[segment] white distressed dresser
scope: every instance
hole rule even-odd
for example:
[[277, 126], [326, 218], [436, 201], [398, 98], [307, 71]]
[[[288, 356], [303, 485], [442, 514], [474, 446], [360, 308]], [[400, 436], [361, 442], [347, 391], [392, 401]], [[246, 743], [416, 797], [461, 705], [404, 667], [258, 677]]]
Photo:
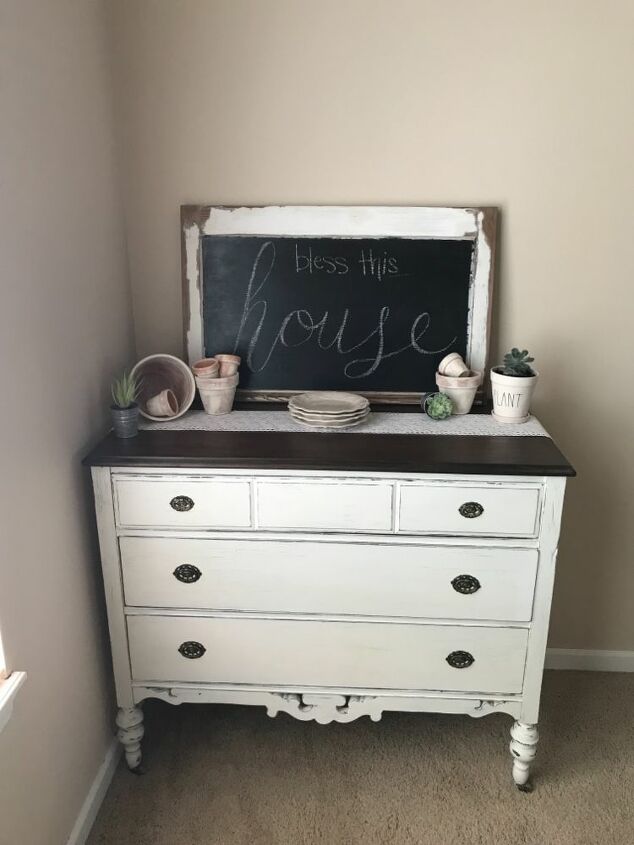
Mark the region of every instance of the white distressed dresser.
[[378, 722], [385, 710], [467, 714], [476, 717], [499, 711], [513, 716], [510, 746], [515, 784], [529, 789], [529, 769], [536, 752], [538, 712], [565, 482], [574, 471], [548, 436], [463, 436], [264, 432], [144, 431], [128, 442], [109, 436], [84, 460], [92, 470], [118, 705], [117, 725], [130, 769], [141, 766], [142, 701], [156, 697], [175, 704], [186, 702], [229, 703], [264, 706], [271, 717], [282, 711], [302, 720], [348, 722], [365, 715]]

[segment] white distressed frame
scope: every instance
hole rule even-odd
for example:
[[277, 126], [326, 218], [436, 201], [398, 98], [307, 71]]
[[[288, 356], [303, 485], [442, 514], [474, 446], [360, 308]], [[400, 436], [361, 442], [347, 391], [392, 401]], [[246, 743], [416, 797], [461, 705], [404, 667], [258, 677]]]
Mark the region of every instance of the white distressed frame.
[[[359, 238], [368, 237], [389, 237], [415, 239], [453, 239], [474, 241], [474, 252], [469, 297], [467, 353], [467, 362], [471, 369], [485, 372], [487, 363], [495, 253], [497, 210], [493, 208], [326, 206], [215, 207], [208, 206], [183, 206], [181, 210], [182, 230], [182, 256], [185, 352], [190, 364], [204, 356], [204, 335], [202, 289], [201, 238], [208, 235], [220, 235]], [[370, 398], [385, 402], [412, 402], [420, 400], [419, 393], [364, 392]], [[240, 391], [244, 397], [273, 401], [280, 401], [299, 391], [254, 391]]]

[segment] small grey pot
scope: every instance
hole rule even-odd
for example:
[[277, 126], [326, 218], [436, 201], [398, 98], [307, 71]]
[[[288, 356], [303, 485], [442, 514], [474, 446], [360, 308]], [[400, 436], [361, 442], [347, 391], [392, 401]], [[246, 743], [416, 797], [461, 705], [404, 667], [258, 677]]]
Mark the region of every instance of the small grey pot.
[[138, 435], [138, 429], [139, 407], [136, 403], [127, 408], [120, 408], [115, 406], [111, 406], [111, 412], [114, 434], [120, 438], [130, 438]]

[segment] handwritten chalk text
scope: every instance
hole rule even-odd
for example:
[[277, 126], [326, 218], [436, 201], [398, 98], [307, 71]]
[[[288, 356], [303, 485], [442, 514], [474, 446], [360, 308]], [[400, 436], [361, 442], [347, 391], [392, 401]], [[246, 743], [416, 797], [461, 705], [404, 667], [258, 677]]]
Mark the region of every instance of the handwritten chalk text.
[[[323, 255], [314, 251], [312, 246], [305, 247], [301, 253], [300, 248], [296, 242], [295, 247], [295, 272], [312, 274], [322, 272], [328, 275], [344, 275], [351, 271], [350, 261], [343, 256], [331, 255]], [[375, 252], [372, 248], [364, 249], [360, 251], [358, 263], [363, 276], [374, 276], [380, 281], [387, 275], [395, 275], [399, 273], [397, 258], [389, 255], [385, 250], [381, 253]]]
[[[239, 328], [235, 339], [234, 352], [246, 341], [246, 363], [252, 372], [260, 372], [265, 369], [276, 350], [300, 347], [313, 340], [321, 350], [335, 349], [341, 356], [354, 356], [343, 365], [343, 374], [351, 380], [369, 376], [377, 370], [382, 362], [410, 350], [422, 355], [435, 355], [452, 347], [457, 338], [453, 337], [441, 348], [427, 349], [422, 340], [430, 328], [432, 319], [428, 312], [422, 312], [413, 319], [407, 343], [392, 350], [386, 347], [386, 327], [390, 318], [390, 306], [380, 306], [375, 323], [360, 342], [346, 344], [354, 319], [353, 309], [344, 306], [342, 313], [333, 316], [328, 309], [316, 316], [304, 308], [295, 309], [284, 316], [278, 328], [267, 324], [269, 304], [266, 298], [266, 286], [275, 265], [276, 251], [274, 242], [268, 240], [262, 244], [254, 261], [247, 286]], [[337, 256], [324, 256], [315, 254], [310, 247], [307, 254], [300, 254], [296, 244], [295, 257], [296, 272], [314, 272], [311, 268], [330, 274], [349, 272], [348, 262], [337, 264]], [[390, 272], [390, 256], [374, 256], [371, 249], [362, 251], [363, 274], [377, 275]]]

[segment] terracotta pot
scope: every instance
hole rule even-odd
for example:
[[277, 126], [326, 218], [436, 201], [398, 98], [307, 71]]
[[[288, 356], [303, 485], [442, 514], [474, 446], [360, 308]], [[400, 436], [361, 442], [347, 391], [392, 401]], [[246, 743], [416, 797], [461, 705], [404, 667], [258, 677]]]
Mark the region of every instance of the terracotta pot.
[[167, 389], [171, 390], [175, 396], [179, 409], [177, 413], [172, 415], [170, 419], [176, 419], [188, 411], [195, 397], [196, 387], [193, 375], [188, 365], [177, 357], [167, 354], [154, 354], [146, 357], [139, 361], [132, 370], [131, 375], [142, 380], [138, 402], [141, 414], [147, 418], [158, 422], [166, 420], [164, 416], [155, 416], [147, 409], [147, 401]]
[[492, 414], [497, 421], [507, 423], [524, 423], [529, 419], [532, 396], [540, 373], [535, 372], [533, 376], [524, 377], [508, 376], [499, 373], [492, 369], [490, 374], [492, 387], [493, 407]]
[[436, 381], [439, 391], [447, 395], [451, 398], [454, 405], [454, 415], [464, 415], [470, 412], [475, 397], [482, 380], [482, 373], [478, 371], [470, 371], [469, 375], [464, 377], [448, 377], [436, 372]]
[[232, 410], [235, 393], [239, 379], [237, 374], [225, 378], [209, 379], [203, 379], [197, 378], [196, 381], [203, 405], [206, 412], [211, 415], [216, 415], [227, 414]]
[[195, 378], [195, 382], [199, 389], [212, 390], [219, 390], [226, 389], [231, 386], [237, 386], [239, 381], [239, 377], [238, 374], [222, 378], [218, 377], [213, 379], [203, 378], [196, 376]]
[[220, 363], [216, 357], [202, 359], [192, 364], [191, 369], [196, 377], [205, 378], [217, 378], [219, 374]]
[[215, 356], [220, 365], [219, 377], [223, 378], [237, 374], [241, 361], [240, 356], [229, 354], [219, 354]]
[[454, 352], [444, 357], [438, 365], [438, 373], [444, 376], [457, 378], [470, 376], [470, 371], [459, 353]]
[[148, 399], [146, 405], [147, 411], [154, 416], [159, 417], [172, 417], [178, 414], [179, 408], [178, 402], [175, 395], [172, 390], [166, 389], [155, 396]]

